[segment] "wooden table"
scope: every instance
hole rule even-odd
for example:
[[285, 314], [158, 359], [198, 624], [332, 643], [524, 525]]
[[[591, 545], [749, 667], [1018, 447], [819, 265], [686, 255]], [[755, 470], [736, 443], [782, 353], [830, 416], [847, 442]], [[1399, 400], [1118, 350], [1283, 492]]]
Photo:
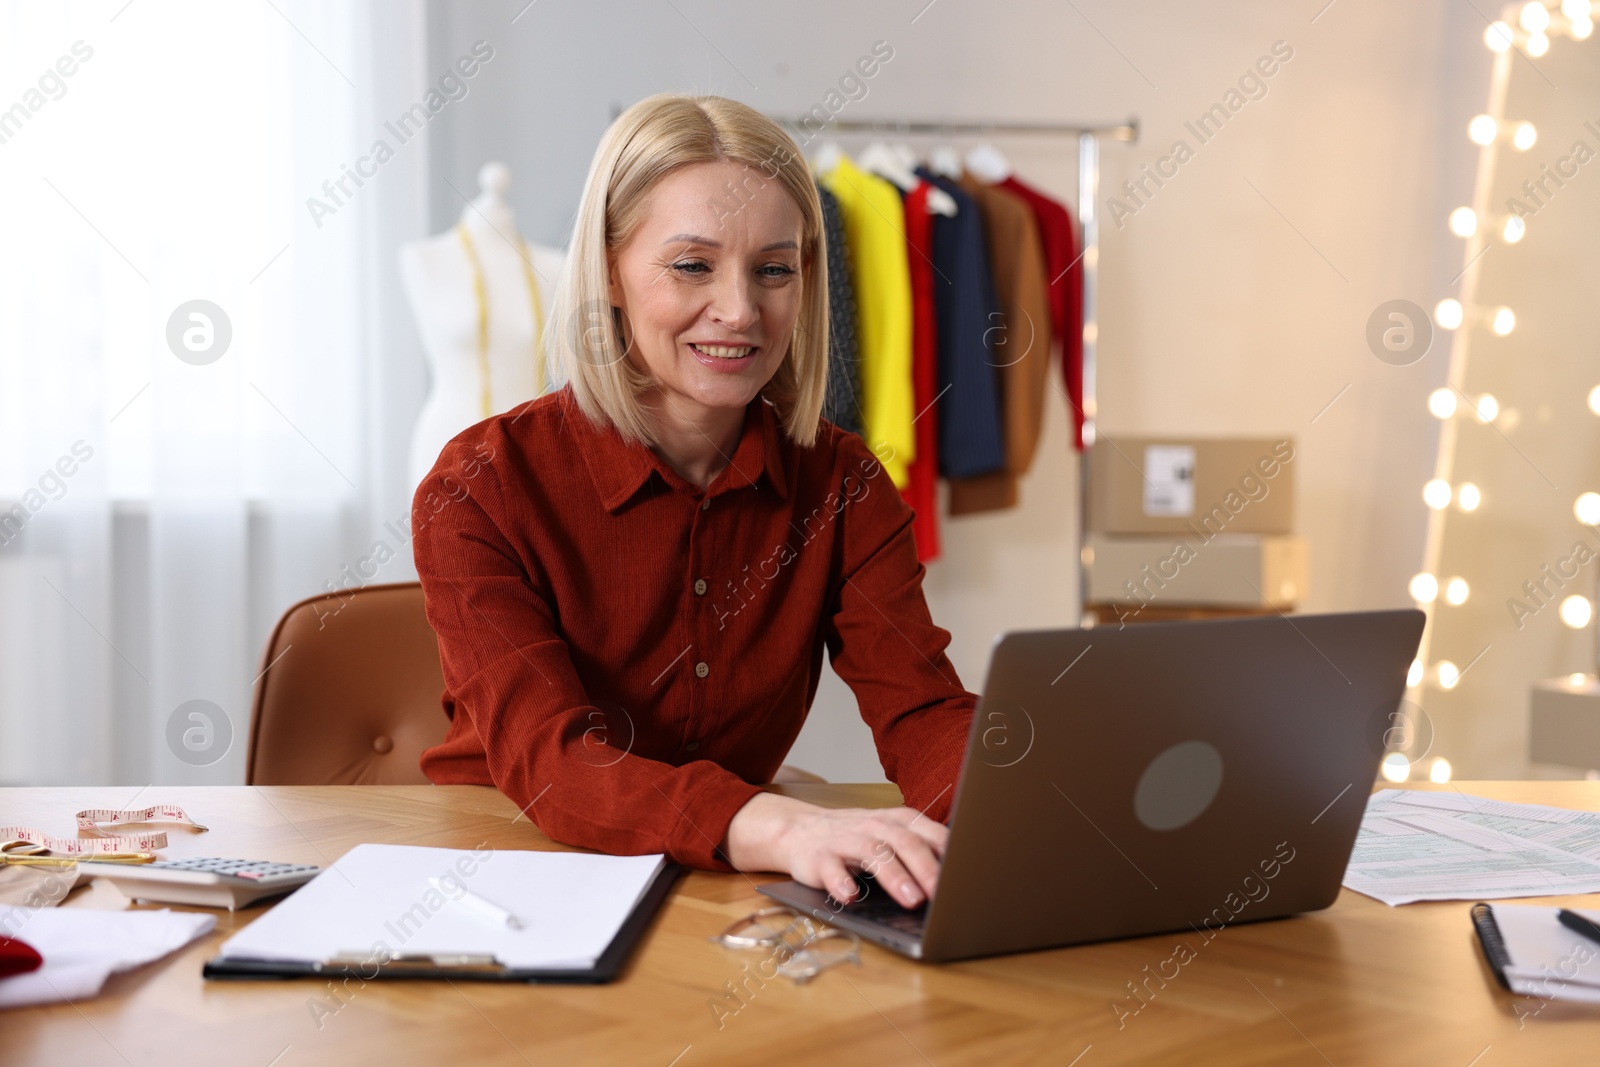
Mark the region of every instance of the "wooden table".
[[[266, 907], [220, 917], [216, 932], [170, 958], [112, 979], [99, 999], [0, 1013], [0, 1062], [7, 1064], [232, 1064], [246, 1067], [384, 1064], [641, 1064], [659, 1067], [765, 1063], [879, 1065], [1335, 1064], [1475, 1065], [1590, 1063], [1600, 1057], [1600, 1009], [1510, 996], [1495, 987], [1477, 951], [1465, 903], [1416, 904], [1393, 909], [1346, 890], [1331, 909], [1303, 917], [1226, 929], [1208, 944], [1138, 1014], [1119, 1019], [1113, 1003], [1128, 1004], [1128, 984], [1173, 954], [1174, 935], [945, 965], [916, 964], [865, 944], [862, 967], [830, 970], [808, 985], [746, 980], [743, 965], [761, 958], [724, 949], [706, 939], [763, 902], [754, 889], [765, 877], [691, 873], [677, 888], [620, 980], [607, 986], [503, 986], [466, 982], [376, 982], [339, 989], [324, 981], [206, 982], [199, 970], [227, 936]], [[372, 841], [450, 847], [555, 848], [509, 801], [487, 787], [52, 788], [0, 790], [0, 821], [65, 830], [75, 809], [175, 801], [213, 829], [202, 836], [175, 829], [167, 855], [232, 855], [329, 864], [357, 843]], [[1450, 788], [1510, 800], [1600, 811], [1600, 782], [1464, 782]], [[835, 805], [884, 805], [899, 802], [890, 786], [783, 786], [788, 794]], [[1559, 900], [1600, 908], [1600, 896]], [[729, 999], [729, 983], [746, 983], [740, 1000]]]

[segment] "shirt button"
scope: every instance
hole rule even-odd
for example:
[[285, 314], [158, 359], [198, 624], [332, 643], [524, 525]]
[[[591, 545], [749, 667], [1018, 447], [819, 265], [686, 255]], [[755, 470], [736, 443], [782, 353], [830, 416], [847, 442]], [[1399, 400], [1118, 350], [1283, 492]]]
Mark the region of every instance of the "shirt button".
[[700, 505], [701, 510], [708, 510], [710, 506], [710, 498], [703, 498]]
[[686, 751], [692, 752], [697, 751], [701, 744], [697, 741], [688, 742], [685, 747]]
[[702, 661], [696, 664], [695, 671], [698, 678], [705, 678], [709, 673], [709, 667], [706, 662]]
[[696, 580], [693, 587], [694, 591], [697, 595], [704, 595], [707, 591], [708, 586], [705, 580], [702, 578]]

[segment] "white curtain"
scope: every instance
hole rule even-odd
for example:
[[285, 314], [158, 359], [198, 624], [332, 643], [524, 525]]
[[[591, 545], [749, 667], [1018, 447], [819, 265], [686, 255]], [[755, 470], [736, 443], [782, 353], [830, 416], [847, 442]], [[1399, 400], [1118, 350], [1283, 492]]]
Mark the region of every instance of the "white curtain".
[[[411, 139], [359, 186], [345, 174], [383, 135], [382, 124], [427, 92], [423, 2], [111, 3], [0, 6], [0, 275], [0, 784], [241, 782], [251, 693], [264, 636], [287, 605], [336, 583], [406, 509], [405, 441], [422, 389], [420, 357], [394, 272], [397, 245], [426, 231], [427, 136]], [[408, 550], [372, 580], [409, 580]], [[340, 191], [335, 212], [314, 217], [306, 200], [331, 201], [324, 183]]]

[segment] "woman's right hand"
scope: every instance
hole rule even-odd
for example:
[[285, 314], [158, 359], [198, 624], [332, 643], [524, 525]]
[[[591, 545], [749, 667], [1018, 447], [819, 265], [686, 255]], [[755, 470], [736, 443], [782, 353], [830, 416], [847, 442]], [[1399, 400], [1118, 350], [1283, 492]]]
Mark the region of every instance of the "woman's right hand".
[[780, 871], [804, 884], [823, 890], [847, 904], [856, 894], [855, 870], [871, 875], [902, 907], [915, 908], [934, 896], [948, 833], [947, 827], [908, 807], [884, 809], [828, 809], [768, 792], [757, 795], [736, 813], [728, 828], [726, 840], [729, 861], [739, 870]]

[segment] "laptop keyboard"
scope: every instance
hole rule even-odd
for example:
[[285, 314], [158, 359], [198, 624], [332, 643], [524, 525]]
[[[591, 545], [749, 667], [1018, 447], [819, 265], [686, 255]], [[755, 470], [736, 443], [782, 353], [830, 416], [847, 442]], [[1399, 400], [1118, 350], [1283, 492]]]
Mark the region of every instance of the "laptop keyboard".
[[[906, 909], [896, 902], [869, 877], [857, 875], [858, 895], [854, 901], [837, 909], [839, 914], [892, 929], [900, 933], [916, 938], [922, 937], [926, 918], [926, 903], [914, 909]], [[829, 908], [837, 907], [837, 901], [829, 896]]]

